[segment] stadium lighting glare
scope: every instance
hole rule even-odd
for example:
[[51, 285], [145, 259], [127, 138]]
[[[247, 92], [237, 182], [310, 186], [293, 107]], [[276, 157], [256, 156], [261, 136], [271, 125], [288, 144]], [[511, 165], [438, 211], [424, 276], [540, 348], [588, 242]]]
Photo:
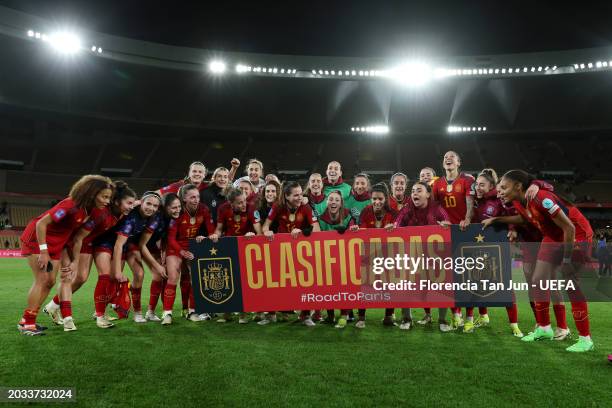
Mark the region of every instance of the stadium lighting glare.
[[480, 127], [472, 126], [461, 126], [451, 125], [447, 127], [447, 132], [450, 133], [454, 133], [475, 132], [482, 132], [486, 131], [486, 127], [484, 127], [478, 126]]
[[[51, 34], [48, 38], [50, 45], [57, 51], [64, 54], [73, 54], [77, 52], [81, 49], [81, 41], [78, 36], [72, 33], [68, 32], [56, 32], [58, 33]], [[40, 33], [35, 33], [38, 34], [37, 38], [40, 38]]]
[[593, 63], [589, 62], [587, 65], [589, 69], [593, 68]]
[[385, 75], [403, 84], [410, 86], [421, 86], [428, 82], [433, 77], [433, 71], [429, 66], [423, 63], [409, 63], [390, 70]]
[[218, 60], [214, 60], [209, 63], [209, 69], [212, 73], [217, 74], [223, 74], [226, 70], [226, 64], [222, 61]]
[[27, 32], [27, 36], [30, 37], [34, 37], [34, 31], [32, 30], [28, 30]]
[[368, 133], [375, 134], [388, 134], [390, 130], [389, 126], [383, 125], [372, 125], [374, 126], [356, 127], [351, 127], [351, 131], [354, 132]]

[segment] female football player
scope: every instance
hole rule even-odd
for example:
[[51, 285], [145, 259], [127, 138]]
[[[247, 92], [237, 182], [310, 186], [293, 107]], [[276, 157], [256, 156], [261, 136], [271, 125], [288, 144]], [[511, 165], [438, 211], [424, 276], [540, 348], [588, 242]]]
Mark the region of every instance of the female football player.
[[[411, 198], [413, 205], [404, 207], [397, 216], [395, 223], [395, 227], [411, 226], [440, 225], [444, 227], [450, 225], [450, 221], [449, 216], [443, 207], [435, 202], [430, 200], [431, 196], [431, 188], [428, 183], [419, 181], [412, 186], [411, 193]], [[442, 332], [447, 332], [453, 329], [446, 321], [447, 308], [439, 308], [439, 327]], [[412, 323], [412, 318], [410, 309], [403, 309], [403, 321], [399, 329], [410, 330]]]
[[537, 227], [544, 237], [541, 243], [534, 272], [534, 280], [538, 285], [534, 292], [538, 326], [534, 332], [521, 339], [527, 342], [554, 338], [554, 333], [550, 324], [550, 293], [544, 285], [554, 276], [555, 271], [559, 270], [564, 278], [573, 283], [573, 287], [567, 287], [567, 292], [571, 302], [573, 315], [579, 334], [578, 342], [565, 350], [572, 352], [586, 352], [594, 348], [590, 333], [587, 302], [581, 290], [577, 269], [589, 259], [593, 233], [589, 223], [576, 207], [572, 206], [549, 191], [540, 190], [532, 200], [527, 200], [526, 192], [533, 179], [523, 170], [511, 170], [502, 177], [498, 187], [501, 199], [507, 203], [512, 203], [520, 215], [490, 218], [483, 221], [485, 227], [496, 222], [519, 224], [527, 222]]
[[[18, 325], [18, 329], [22, 334], [34, 336], [43, 334], [42, 327], [36, 324], [37, 315], [40, 307], [55, 284], [56, 276], [60, 266], [60, 259], [72, 235], [87, 221], [91, 211], [95, 208], [103, 208], [110, 203], [113, 192], [113, 184], [109, 178], [95, 175], [87, 175], [78, 180], [72, 187], [68, 197], [30, 222], [27, 226], [20, 238], [22, 253], [28, 260], [28, 264], [33, 273], [34, 281], [28, 293], [27, 306]], [[68, 281], [72, 280], [78, 269], [78, 255], [70, 264], [62, 268], [62, 279]], [[73, 249], [75, 253], [79, 254], [82, 241], [74, 243]], [[70, 304], [64, 304], [65, 315], [69, 314]], [[68, 326], [69, 330], [72, 323], [68, 321]]]
[[[189, 250], [189, 239], [195, 238], [199, 243], [207, 236], [214, 232], [214, 226], [209, 210], [205, 205], [200, 203], [200, 195], [196, 186], [189, 184], [181, 188], [180, 194], [183, 204], [183, 211], [176, 220], [171, 220], [168, 230], [166, 265], [168, 280], [163, 297], [163, 306], [162, 325], [168, 325], [172, 323], [172, 310], [176, 294], [176, 285], [180, 276], [182, 263], [186, 263], [189, 268], [194, 256]], [[189, 310], [188, 319], [196, 320], [195, 310]]]
[[[383, 183], [377, 183], [372, 188], [371, 197], [372, 203], [363, 209], [361, 213], [360, 222], [357, 227], [352, 227], [351, 230], [355, 231], [360, 229], [383, 228], [391, 231], [394, 227], [394, 223], [397, 216], [398, 212], [391, 207], [389, 193], [387, 186]], [[394, 308], [385, 308], [385, 316], [383, 320], [383, 325], [390, 326], [394, 326], [395, 324], [393, 316]], [[355, 327], [360, 328], [365, 328], [366, 313], [366, 309], [358, 309], [358, 320]], [[337, 325], [347, 324], [340, 319]]]
[[55, 296], [45, 307], [43, 311], [49, 315], [55, 324], [64, 324], [60, 314], [60, 310], [61, 302], [71, 301], [73, 293], [80, 289], [83, 284], [87, 281], [93, 262], [93, 240], [112, 228], [124, 217], [128, 215], [133, 208], [136, 197], [135, 193], [124, 181], [114, 181], [114, 192], [110, 205], [102, 208], [95, 208], [91, 211], [91, 215], [87, 222], [81, 227], [74, 237], [73, 241], [82, 240], [82, 244], [78, 264], [78, 271], [73, 281], [69, 284], [66, 282], [61, 282], [59, 291]]
[[[247, 204], [247, 197], [241, 189], [233, 188], [227, 192], [227, 202], [222, 205], [218, 210], [216, 230], [209, 237], [213, 242], [217, 242], [221, 236], [242, 236], [249, 237], [257, 235], [262, 235], [259, 212]], [[240, 312], [238, 324], [244, 324], [248, 323], [247, 313]], [[224, 323], [231, 320], [231, 313], [224, 313], [223, 317], [216, 321], [220, 323]]]
[[[278, 222], [278, 233], [290, 233], [293, 239], [298, 239], [306, 228], [310, 229], [314, 232], [320, 231], [317, 217], [313, 213], [311, 207], [302, 203], [302, 189], [298, 182], [293, 181], [287, 182], [283, 185], [281, 197], [279, 202], [273, 206], [263, 226], [263, 234], [271, 240], [274, 236], [271, 226], [274, 222]], [[300, 315], [303, 324], [310, 327], [315, 325], [310, 316], [310, 310], [303, 310]]]

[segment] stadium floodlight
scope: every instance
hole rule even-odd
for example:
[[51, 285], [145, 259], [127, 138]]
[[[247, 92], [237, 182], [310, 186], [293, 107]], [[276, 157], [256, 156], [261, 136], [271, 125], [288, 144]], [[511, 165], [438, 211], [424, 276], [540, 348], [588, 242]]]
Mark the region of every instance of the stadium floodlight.
[[501, 71], [502, 74], [505, 74], [506, 73], [506, 69], [504, 68], [502, 68]]
[[601, 61], [597, 61], [595, 65], [597, 68], [601, 68], [602, 67], [602, 63]]
[[96, 52], [97, 48], [95, 45], [91, 47], [91, 51], [94, 52]]
[[[77, 52], [81, 49], [81, 40], [75, 34], [70, 32], [63, 31], [52, 34], [47, 38], [51, 46], [57, 51], [64, 54], [73, 54]], [[35, 38], [40, 38], [40, 33], [35, 33], [39, 35]]]
[[589, 69], [593, 68], [593, 63], [589, 62], [587, 65]]
[[222, 74], [224, 73], [226, 69], [226, 64], [222, 61], [218, 60], [214, 60], [209, 63], [209, 69], [212, 73], [217, 74]]
[[608, 66], [608, 62], [607, 61], [603, 61], [602, 63], [603, 67], [607, 67]]
[[584, 69], [585, 68], [585, 64], [583, 63], [580, 64], [580, 69]]
[[433, 75], [433, 71], [427, 64], [421, 63], [408, 63], [387, 71], [386, 75], [391, 78], [405, 85], [412, 86], [420, 86], [430, 81]]
[[30, 37], [34, 37], [34, 31], [32, 30], [28, 30], [27, 32], [27, 36]]

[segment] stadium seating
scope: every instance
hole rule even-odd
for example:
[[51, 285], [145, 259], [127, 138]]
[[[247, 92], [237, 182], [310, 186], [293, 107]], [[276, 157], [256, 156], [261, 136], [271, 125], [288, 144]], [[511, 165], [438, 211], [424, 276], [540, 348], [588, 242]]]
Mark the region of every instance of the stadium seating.
[[11, 206], [9, 210], [10, 219], [14, 228], [25, 228], [29, 222], [31, 220], [39, 215], [47, 209], [46, 207], [15, 206]]

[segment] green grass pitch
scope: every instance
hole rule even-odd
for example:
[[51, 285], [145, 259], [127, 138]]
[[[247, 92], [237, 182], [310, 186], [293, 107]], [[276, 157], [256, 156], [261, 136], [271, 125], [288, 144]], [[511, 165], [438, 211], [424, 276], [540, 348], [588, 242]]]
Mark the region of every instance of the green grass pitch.
[[[1, 286], [0, 291], [0, 387], [72, 387], [76, 389], [77, 405], [97, 407], [284, 406], [300, 407], [329, 406], [450, 406], [494, 407], [513, 406], [610, 406], [612, 402], [612, 367], [605, 358], [612, 350], [612, 304], [594, 303], [590, 305], [591, 325], [596, 348], [594, 352], [576, 355], [563, 350], [574, 341], [527, 344], [511, 336], [504, 308], [490, 309], [491, 327], [476, 330], [475, 334], [441, 333], [434, 327], [416, 327], [408, 332], [381, 326], [382, 311], [369, 311], [366, 330], [359, 330], [350, 325], [342, 331], [324, 324], [310, 329], [299, 324], [283, 323], [267, 325], [206, 322], [194, 323], [176, 317], [173, 325], [166, 327], [153, 323], [138, 325], [129, 320], [120, 322], [111, 330], [98, 329], [91, 317], [93, 306], [92, 293], [96, 281], [95, 270], [85, 287], [75, 295], [73, 309], [78, 331], [65, 333], [42, 314], [38, 321], [50, 327], [45, 337], [19, 336], [15, 326], [25, 306], [26, 294], [33, 279], [24, 259], [0, 259]], [[534, 324], [529, 305], [522, 302], [519, 306], [519, 323], [525, 334]], [[143, 305], [148, 304], [148, 279], [143, 292]], [[568, 304], [568, 321], [575, 336], [575, 330]], [[416, 310], [416, 318], [423, 312]]]

